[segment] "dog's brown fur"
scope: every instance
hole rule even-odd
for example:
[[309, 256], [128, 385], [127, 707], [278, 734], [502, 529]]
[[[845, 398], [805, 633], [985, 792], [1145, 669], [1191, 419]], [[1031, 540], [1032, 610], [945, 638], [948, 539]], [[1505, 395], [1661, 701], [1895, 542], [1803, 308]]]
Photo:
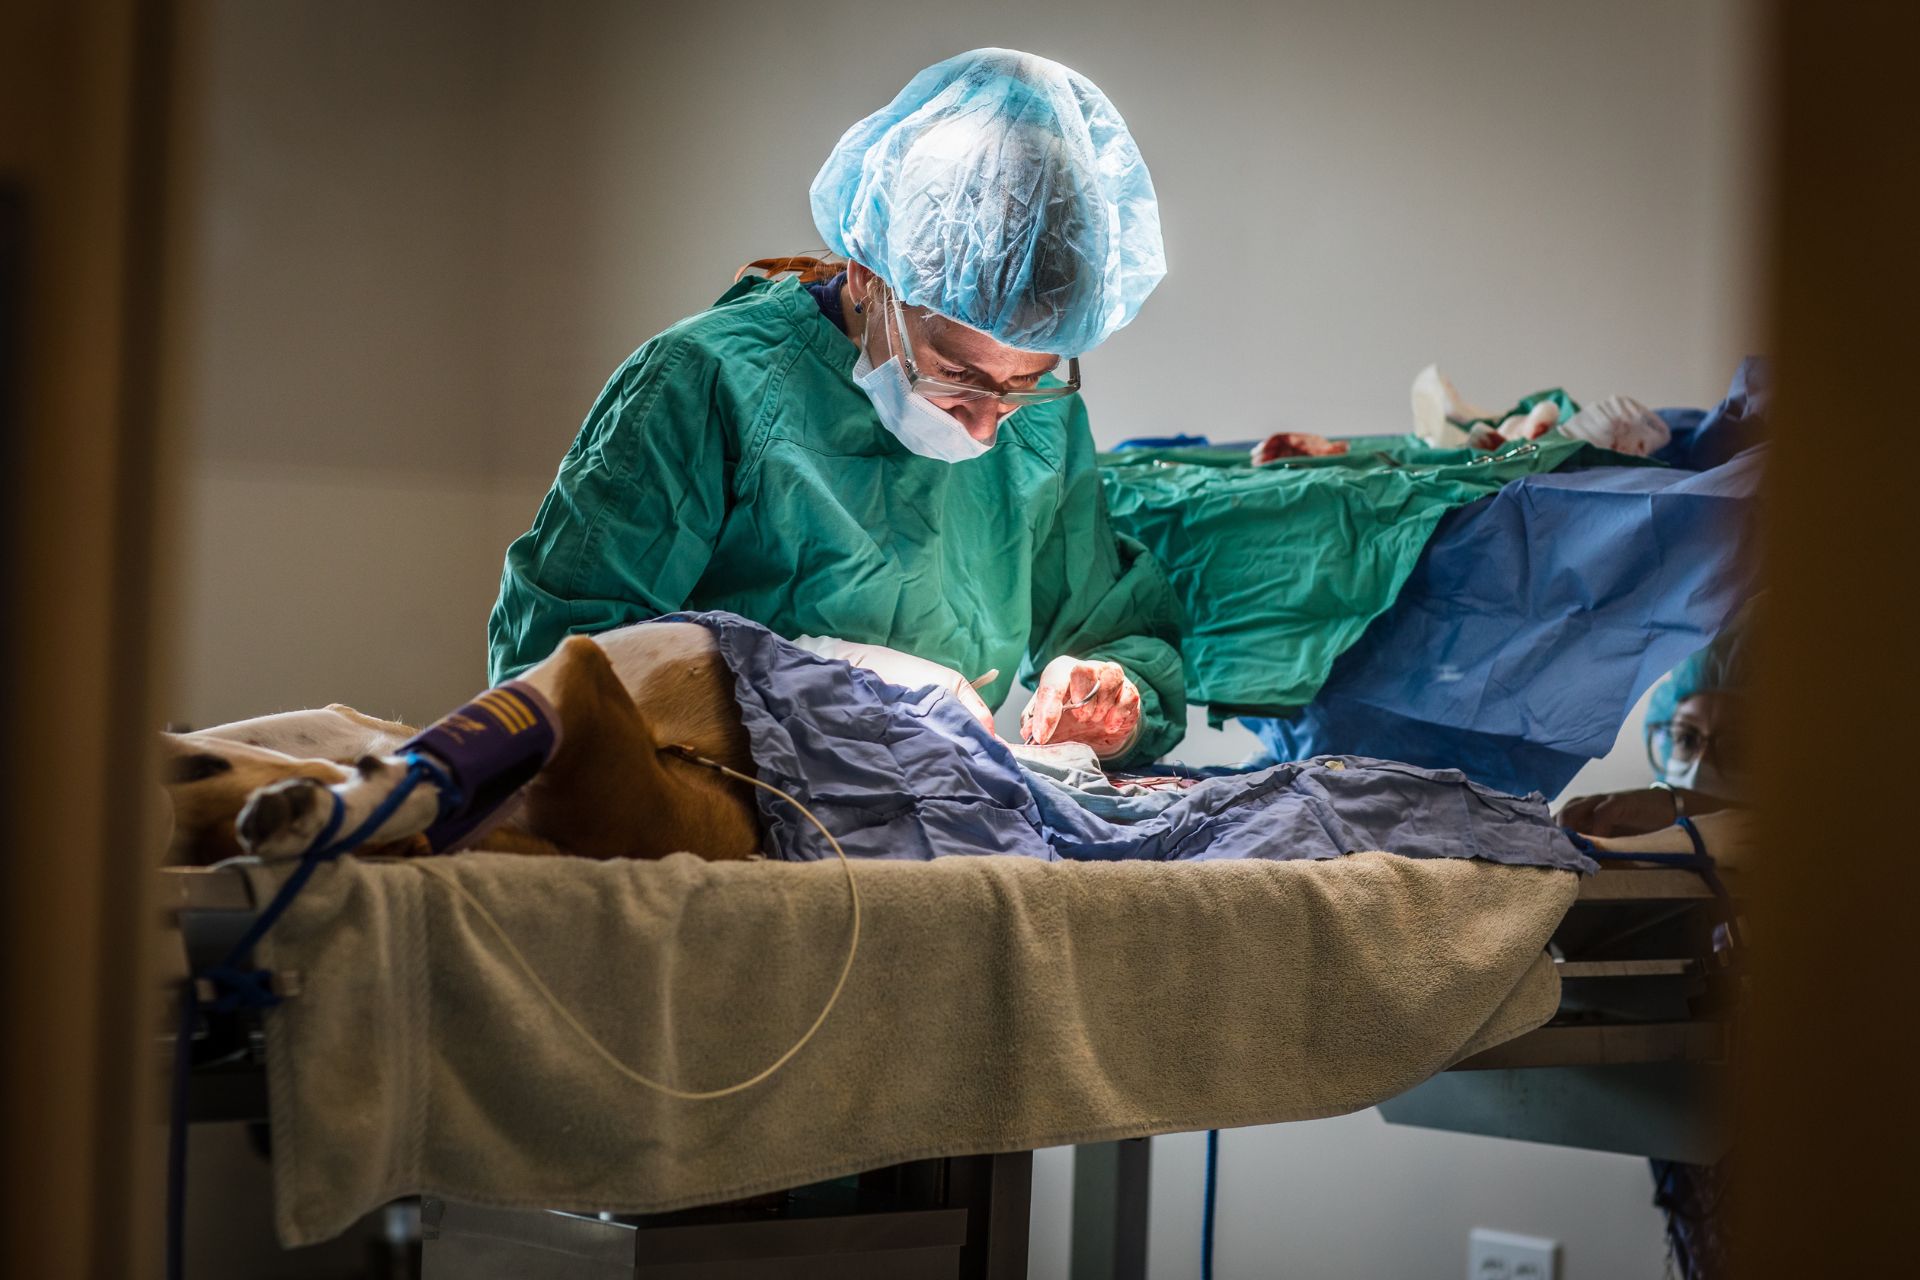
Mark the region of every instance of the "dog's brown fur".
[[[560, 743], [543, 769], [523, 791], [509, 820], [483, 840], [489, 850], [593, 857], [657, 857], [684, 850], [712, 859], [745, 859], [759, 851], [759, 831], [748, 786], [660, 750], [676, 744], [739, 771], [751, 773], [751, 753], [732, 697], [732, 677], [705, 629], [691, 624], [657, 624], [564, 641], [554, 654], [521, 677], [547, 697], [559, 721]], [[335, 704], [321, 711], [264, 717], [197, 733], [164, 735], [169, 768], [166, 786], [174, 807], [173, 861], [203, 864], [244, 852], [235, 826], [242, 811], [260, 790], [296, 777], [331, 786], [351, 779], [357, 760], [389, 754], [415, 731]], [[366, 850], [384, 855], [425, 852], [424, 840], [416, 834]]]

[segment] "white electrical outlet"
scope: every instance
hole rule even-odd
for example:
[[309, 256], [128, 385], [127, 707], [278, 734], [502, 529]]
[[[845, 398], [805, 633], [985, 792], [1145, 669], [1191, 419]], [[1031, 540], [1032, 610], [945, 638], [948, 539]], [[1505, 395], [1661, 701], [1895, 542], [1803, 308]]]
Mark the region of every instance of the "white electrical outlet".
[[1468, 1280], [1559, 1280], [1560, 1247], [1557, 1241], [1474, 1227], [1469, 1236]]

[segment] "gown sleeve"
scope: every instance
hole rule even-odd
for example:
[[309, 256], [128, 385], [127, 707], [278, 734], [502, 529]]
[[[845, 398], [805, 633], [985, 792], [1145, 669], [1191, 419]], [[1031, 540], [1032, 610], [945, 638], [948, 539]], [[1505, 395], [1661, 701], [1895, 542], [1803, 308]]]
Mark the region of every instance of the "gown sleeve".
[[686, 334], [668, 334], [641, 348], [607, 383], [567, 455], [529, 530], [507, 550], [500, 591], [488, 623], [490, 680], [498, 684], [543, 659], [570, 633], [595, 633], [675, 611], [684, 605], [711, 559], [724, 515], [738, 442], [716, 375], [717, 361]]
[[1142, 544], [1111, 529], [1083, 404], [1076, 398], [1066, 420], [1068, 439], [1062, 498], [1051, 530], [1042, 541], [1033, 570], [1033, 628], [1021, 681], [1029, 684], [1049, 660], [1061, 655], [1119, 663], [1141, 696], [1142, 730], [1133, 748], [1113, 763], [1128, 766], [1155, 759], [1177, 744], [1187, 727], [1185, 685], [1178, 640], [1180, 629], [1179, 604], [1164, 571]]

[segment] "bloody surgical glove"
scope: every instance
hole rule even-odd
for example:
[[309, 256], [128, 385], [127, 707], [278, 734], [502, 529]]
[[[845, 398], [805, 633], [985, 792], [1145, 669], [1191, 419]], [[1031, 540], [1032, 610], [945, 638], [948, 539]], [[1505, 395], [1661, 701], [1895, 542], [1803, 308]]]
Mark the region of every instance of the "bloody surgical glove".
[[1116, 662], [1058, 657], [1042, 670], [1035, 693], [1022, 715], [1022, 738], [1034, 744], [1074, 741], [1085, 743], [1103, 760], [1119, 756], [1131, 747], [1141, 731], [1140, 693]]
[[1253, 465], [1259, 466], [1285, 458], [1333, 456], [1348, 454], [1350, 446], [1347, 441], [1335, 441], [1314, 433], [1298, 432], [1280, 432], [1269, 436], [1254, 447], [1251, 454]]
[[1613, 396], [1589, 405], [1560, 427], [1561, 431], [1572, 438], [1620, 452], [1640, 456], [1647, 456], [1663, 448], [1670, 442], [1671, 432], [1665, 421], [1637, 400], [1623, 396]]
[[991, 732], [994, 727], [993, 714], [965, 676], [949, 667], [900, 651], [878, 645], [850, 642], [834, 638], [803, 635], [794, 639], [795, 646], [822, 657], [839, 660], [869, 670], [890, 683], [909, 689], [935, 686], [951, 694]]

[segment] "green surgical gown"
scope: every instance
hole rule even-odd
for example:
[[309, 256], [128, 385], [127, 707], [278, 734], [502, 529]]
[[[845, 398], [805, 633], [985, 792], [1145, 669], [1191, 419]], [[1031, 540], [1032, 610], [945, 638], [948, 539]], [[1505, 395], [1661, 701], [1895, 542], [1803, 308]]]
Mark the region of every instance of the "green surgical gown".
[[[1358, 438], [1348, 454], [1252, 467], [1246, 449], [1130, 449], [1102, 458], [1110, 518], [1121, 535], [1139, 540], [1165, 567], [1190, 626], [1182, 640], [1188, 690], [1216, 719], [1232, 714], [1279, 715], [1310, 702], [1327, 680], [1335, 661], [1396, 598], [1443, 516], [1526, 475], [1593, 465], [1655, 465], [1550, 433], [1531, 444], [1505, 446], [1498, 454], [1431, 447], [1411, 437]], [[1569, 417], [1575, 408], [1556, 390], [1521, 402], [1553, 396]]]
[[1178, 606], [1158, 562], [1110, 527], [1084, 407], [1078, 396], [1021, 409], [1003, 422], [995, 447], [979, 458], [952, 464], [912, 455], [887, 432], [850, 374], [857, 350], [796, 282], [748, 279], [711, 307], [646, 343], [616, 372], [595, 403], [527, 533], [511, 544], [489, 627], [491, 678], [506, 680], [546, 656], [569, 633], [594, 633], [682, 609], [734, 611], [788, 637], [810, 634], [889, 646], [951, 667], [970, 677], [1001, 672], [981, 693], [991, 707], [1058, 654], [1118, 662], [1141, 692], [1143, 728], [1129, 760], [1147, 760], [1170, 749], [1185, 730]]

